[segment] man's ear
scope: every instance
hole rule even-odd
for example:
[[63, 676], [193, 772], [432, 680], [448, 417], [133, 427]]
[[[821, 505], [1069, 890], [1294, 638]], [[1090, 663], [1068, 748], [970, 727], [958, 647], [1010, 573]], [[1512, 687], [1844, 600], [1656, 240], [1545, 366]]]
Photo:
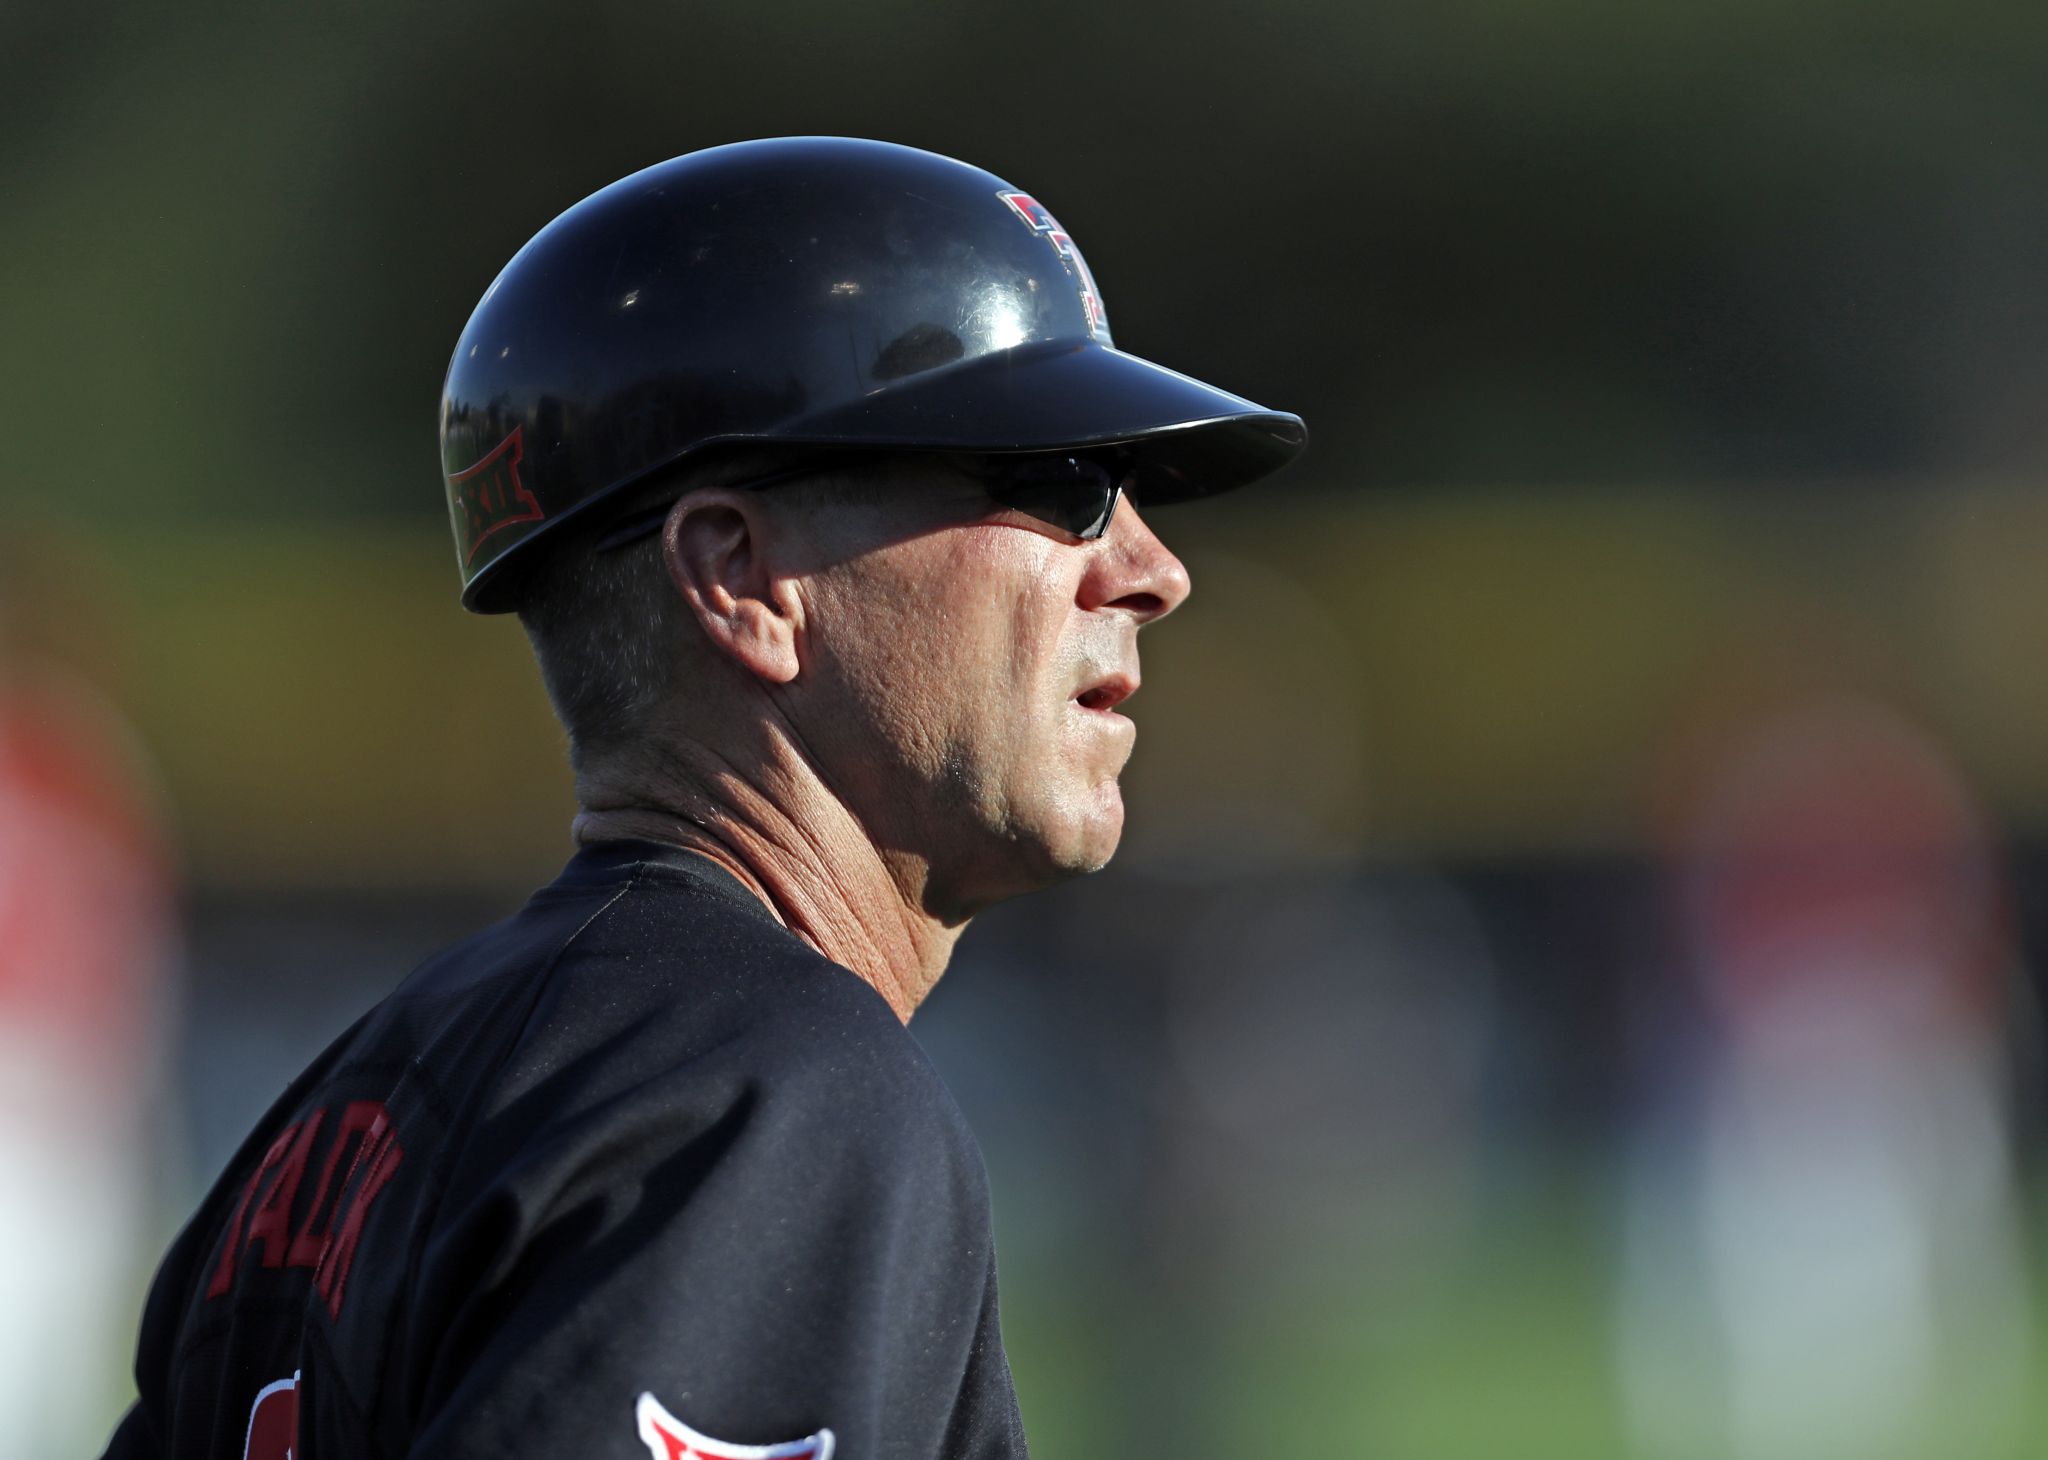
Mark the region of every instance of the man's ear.
[[800, 669], [796, 642], [803, 623], [802, 603], [791, 578], [776, 573], [767, 530], [770, 525], [756, 494], [712, 488], [693, 491], [678, 500], [664, 524], [662, 546], [667, 569], [680, 595], [711, 642], [748, 672], [775, 685], [793, 682]]

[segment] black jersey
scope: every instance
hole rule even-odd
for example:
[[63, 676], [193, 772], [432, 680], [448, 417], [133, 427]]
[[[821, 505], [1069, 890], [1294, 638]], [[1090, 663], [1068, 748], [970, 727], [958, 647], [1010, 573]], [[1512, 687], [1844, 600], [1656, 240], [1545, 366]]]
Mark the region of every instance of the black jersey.
[[330, 1460], [558, 1456], [674, 1460], [740, 1455], [849, 1460], [1021, 1458], [1026, 1450], [998, 1327], [986, 1179], [974, 1141], [949, 1093], [879, 993], [784, 930], [740, 884], [705, 858], [636, 841], [586, 849], [518, 915], [434, 958], [341, 1037], [287, 1091], [250, 1137], [167, 1256], [149, 1295], [136, 1368], [140, 1398], [113, 1436], [107, 1456]]

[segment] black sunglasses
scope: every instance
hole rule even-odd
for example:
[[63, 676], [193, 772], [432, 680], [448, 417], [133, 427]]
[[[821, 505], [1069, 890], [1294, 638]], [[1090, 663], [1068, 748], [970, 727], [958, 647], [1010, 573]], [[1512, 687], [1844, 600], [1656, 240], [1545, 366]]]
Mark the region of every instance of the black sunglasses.
[[[1122, 494], [1136, 476], [1134, 463], [1123, 452], [1101, 451], [1085, 453], [1027, 453], [948, 458], [974, 477], [993, 500], [1086, 541], [1100, 538], [1110, 525]], [[673, 502], [631, 514], [612, 526], [596, 543], [595, 551], [606, 552], [628, 545], [658, 531]], [[758, 478], [727, 484], [731, 490], [760, 490], [862, 459], [851, 454], [813, 459]]]
[[1088, 541], [1100, 538], [1108, 528], [1123, 492], [1133, 483], [1135, 467], [1123, 453], [1105, 453], [997, 456], [975, 458], [966, 468], [995, 501]]

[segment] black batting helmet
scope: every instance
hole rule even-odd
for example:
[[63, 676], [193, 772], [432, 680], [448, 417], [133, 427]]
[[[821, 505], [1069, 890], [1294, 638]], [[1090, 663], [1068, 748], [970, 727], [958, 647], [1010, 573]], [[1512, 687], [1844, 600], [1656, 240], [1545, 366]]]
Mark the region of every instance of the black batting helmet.
[[485, 293], [456, 344], [441, 404], [441, 456], [468, 608], [487, 613], [514, 608], [516, 569], [554, 528], [623, 488], [710, 445], [732, 444], [1007, 453], [1125, 444], [1149, 466], [1145, 503], [1209, 494], [1242, 485], [1288, 462], [1306, 442], [1302, 422], [1115, 349], [1101, 292], [1074, 242], [1034, 197], [971, 165], [904, 146], [842, 138], [789, 138], [733, 144], [686, 155], [635, 173], [570, 208], [523, 246]]

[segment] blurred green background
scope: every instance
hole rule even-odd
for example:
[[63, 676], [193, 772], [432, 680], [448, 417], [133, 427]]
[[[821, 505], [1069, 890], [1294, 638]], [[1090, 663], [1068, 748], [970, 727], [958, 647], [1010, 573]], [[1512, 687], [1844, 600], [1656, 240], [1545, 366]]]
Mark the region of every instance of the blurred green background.
[[[45, 1437], [21, 1454], [90, 1451], [122, 1405], [135, 1305], [161, 1247], [242, 1133], [316, 1048], [439, 943], [515, 907], [567, 855], [567, 775], [516, 625], [461, 614], [432, 437], [447, 352], [496, 268], [543, 222], [612, 178], [662, 158], [743, 137], [819, 132], [874, 136], [966, 157], [1044, 199], [1086, 248], [1120, 346], [1301, 414], [1311, 453], [1283, 479], [1153, 524], [1191, 566], [1187, 609], [1148, 635], [1123, 854], [1101, 876], [987, 916], [915, 1026], [980, 1130], [994, 1178], [1009, 1348], [1039, 1454], [1197, 1456], [1307, 1448], [1393, 1460], [1499, 1456], [2005, 1456], [2048, 1448], [2042, 1365], [2041, 954], [2048, 947], [2048, 12], [2009, 2], [0, 7], [0, 752], [7, 708], [61, 701], [167, 852], [137, 854], [167, 889], [162, 924], [138, 916], [123, 971], [93, 986], [149, 1012], [68, 1064], [25, 1064], [32, 1102], [97, 1088], [115, 1110], [80, 1137], [123, 1220], [93, 1235], [25, 1158], [4, 1181], [23, 1223], [48, 1219], [98, 1278], [90, 1392], [62, 1403], [24, 1376]], [[30, 1045], [52, 975], [10, 946], [7, 817], [28, 818], [0, 753], [0, 1019]], [[1, 1303], [9, 1354], [51, 1347], [43, 1330]]]

